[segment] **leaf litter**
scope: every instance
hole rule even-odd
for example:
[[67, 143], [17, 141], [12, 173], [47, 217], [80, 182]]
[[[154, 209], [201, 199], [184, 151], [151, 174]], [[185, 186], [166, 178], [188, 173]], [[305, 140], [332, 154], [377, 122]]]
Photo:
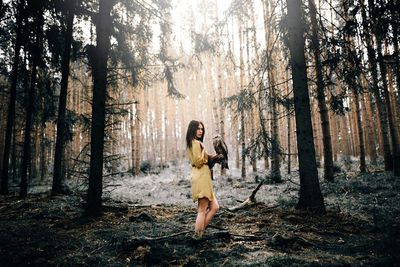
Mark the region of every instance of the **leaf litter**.
[[400, 252], [399, 201], [400, 182], [388, 173], [378, 171], [366, 174], [344, 173], [337, 175], [335, 183], [321, 182], [321, 188], [324, 195], [327, 213], [323, 215], [314, 215], [294, 209], [298, 190], [296, 173], [286, 177], [286, 182], [279, 184], [265, 183], [256, 196], [256, 202], [232, 212], [227, 209], [246, 199], [261, 179], [262, 174], [253, 174], [242, 180], [239, 173], [231, 172], [225, 176], [215, 175], [214, 189], [222, 207], [201, 240], [192, 238], [196, 207], [190, 196], [190, 185], [187, 166], [172, 166], [157, 175], [146, 175], [135, 177], [127, 175], [113, 182], [122, 185], [104, 194], [104, 214], [97, 218], [82, 218], [84, 195], [78, 193], [61, 196], [52, 196], [47, 192], [28, 195], [27, 199], [19, 199], [16, 195], [1, 196], [0, 209], [0, 261], [3, 266], [24, 266], [29, 265], [52, 266], [74, 266], [83, 265], [106, 266], [324, 266], [398, 266]]

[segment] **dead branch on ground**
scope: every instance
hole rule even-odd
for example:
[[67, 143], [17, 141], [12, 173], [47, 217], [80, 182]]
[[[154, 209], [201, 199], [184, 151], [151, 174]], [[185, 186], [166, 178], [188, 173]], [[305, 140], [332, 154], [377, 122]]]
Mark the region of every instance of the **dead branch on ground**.
[[251, 194], [245, 201], [238, 205], [234, 207], [230, 208], [227, 209], [230, 211], [236, 211], [245, 207], [250, 206], [256, 203], [255, 196], [258, 191], [261, 187], [265, 181], [265, 179], [263, 179], [253, 191]]

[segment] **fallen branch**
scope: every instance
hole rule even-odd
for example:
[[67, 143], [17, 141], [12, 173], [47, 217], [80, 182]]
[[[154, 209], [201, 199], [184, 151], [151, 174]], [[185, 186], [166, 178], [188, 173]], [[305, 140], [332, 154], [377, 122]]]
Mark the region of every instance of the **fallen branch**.
[[300, 184], [291, 180], [290, 178], [288, 178], [284, 179], [295, 185], [300, 186]]
[[140, 238], [136, 239], [138, 240], [143, 239], [141, 240], [152, 241], [159, 241], [169, 239], [178, 236], [186, 234], [192, 232], [191, 230], [186, 230], [188, 231], [184, 231], [169, 235], [157, 237], [148, 237], [144, 236]]
[[[220, 230], [223, 232], [227, 232], [233, 237], [240, 237], [248, 239], [259, 240], [265, 239], [265, 238], [259, 235], [246, 235], [236, 234], [230, 233], [227, 229], [210, 224], [210, 225], [207, 226], [210, 228], [212, 228]], [[263, 231], [262, 233], [264, 233]]]
[[265, 179], [263, 179], [252, 192], [250, 196], [243, 202], [237, 206], [230, 208], [227, 209], [230, 211], [235, 211], [243, 208], [247, 206], [250, 206], [256, 203], [255, 198], [255, 196], [258, 191], [261, 187], [265, 181]]
[[243, 238], [247, 240], [263, 240], [266, 238], [262, 236], [250, 235], [244, 235], [236, 234], [232, 234], [230, 235], [234, 238], [238, 237], [239, 238]]
[[[122, 247], [127, 250], [135, 249], [140, 246], [145, 245], [149, 245], [155, 242], [168, 240], [173, 239], [178, 236], [185, 235], [194, 231], [190, 230], [186, 230], [188, 231], [184, 231], [177, 233], [169, 235], [157, 237], [146, 237], [146, 236], [134, 238], [126, 241], [123, 241]], [[197, 239], [190, 237], [189, 241], [207, 241], [213, 239], [220, 239], [218, 238], [230, 239], [232, 235], [227, 231], [219, 231], [221, 232], [216, 232], [206, 236], [203, 236], [203, 238]]]
[[250, 198], [246, 199], [245, 201], [238, 205], [234, 207], [230, 208], [228, 208], [228, 210], [234, 212], [232, 211], [236, 211], [245, 207], [250, 206], [255, 204], [254, 200], [253, 202]]

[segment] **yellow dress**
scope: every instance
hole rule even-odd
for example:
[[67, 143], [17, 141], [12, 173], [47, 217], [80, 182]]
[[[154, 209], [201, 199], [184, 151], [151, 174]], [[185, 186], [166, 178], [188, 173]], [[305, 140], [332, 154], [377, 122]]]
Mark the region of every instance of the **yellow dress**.
[[211, 172], [207, 164], [208, 160], [208, 156], [205, 152], [204, 157], [201, 156], [202, 149], [199, 140], [192, 140], [192, 147], [188, 150], [188, 154], [192, 167], [191, 171], [191, 175], [192, 197], [193, 201], [197, 201], [200, 198], [206, 197], [210, 201], [214, 201], [214, 194], [212, 186]]

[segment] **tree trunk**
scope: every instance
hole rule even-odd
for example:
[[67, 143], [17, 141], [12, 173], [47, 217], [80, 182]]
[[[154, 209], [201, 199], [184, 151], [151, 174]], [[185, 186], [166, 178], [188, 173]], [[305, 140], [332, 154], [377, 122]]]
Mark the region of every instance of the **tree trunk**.
[[27, 197], [28, 186], [27, 173], [28, 169], [31, 165], [31, 137], [33, 118], [33, 114], [35, 111], [35, 101], [36, 103], [35, 89], [37, 77], [37, 69], [39, 62], [39, 57], [41, 54], [42, 39], [44, 19], [43, 16], [43, 7], [39, 8], [36, 22], [36, 28], [35, 30], [36, 38], [34, 46], [34, 50], [32, 53], [32, 68], [31, 77], [27, 100], [28, 104], [26, 110], [25, 126], [24, 135], [23, 155], [21, 167], [21, 176], [20, 193], [20, 197]]
[[360, 172], [365, 174], [366, 170], [365, 152], [364, 139], [364, 134], [361, 119], [360, 103], [358, 93], [354, 93], [354, 99], [356, 111], [357, 124], [359, 143], [359, 148], [360, 168]]
[[[391, 1], [392, 5], [390, 9], [392, 17], [391, 16], [393, 35], [393, 54], [394, 56], [395, 64], [393, 64], [394, 71], [396, 78], [397, 83], [398, 99], [399, 103], [398, 104], [400, 107], [400, 60], [399, 43], [399, 39], [398, 35], [399, 31], [399, 13], [398, 8], [400, 3], [399, 0]], [[397, 17], [396, 14], [396, 9], [397, 11]]]
[[[138, 102], [135, 106], [135, 113], [134, 117], [135, 123], [134, 136], [132, 137], [134, 142], [132, 150], [133, 149], [134, 149], [133, 153], [133, 157], [134, 161], [133, 163], [134, 169], [133, 167], [134, 175], [137, 175], [136, 176], [140, 174], [140, 170], [141, 154], [142, 156], [144, 150], [142, 148], [142, 141], [141, 126], [144, 109], [142, 108], [143, 104], [142, 97], [143, 93], [143, 89], [141, 86], [138, 90], [137, 98], [139, 99], [139, 104]], [[167, 153], [167, 149], [165, 147], [165, 153]], [[166, 144], [167, 142], [167, 135], [166, 137]]]
[[381, 99], [379, 92], [379, 85], [377, 69], [377, 65], [375, 51], [372, 45], [371, 35], [369, 31], [370, 27], [368, 21], [369, 21], [366, 15], [366, 9], [364, 4], [364, 0], [359, 0], [360, 2], [362, 19], [363, 29], [363, 36], [366, 42], [367, 48], [367, 53], [369, 61], [370, 66], [370, 70], [372, 77], [372, 91], [374, 95], [378, 109], [377, 113], [379, 114], [380, 128], [380, 133], [382, 140], [384, 155], [385, 171], [393, 171], [393, 160], [391, 152], [390, 147], [387, 130], [388, 126], [386, 118], [386, 111]]
[[47, 167], [46, 160], [46, 149], [45, 140], [46, 136], [45, 133], [46, 127], [46, 123], [43, 123], [41, 128], [40, 129], [40, 180], [43, 181], [45, 180], [45, 177], [47, 173], [46, 171]]
[[[259, 97], [257, 106], [253, 108], [253, 117], [256, 122], [255, 132], [257, 133], [258, 130], [261, 130], [261, 133], [265, 132], [264, 121], [263, 115], [261, 114], [263, 111], [261, 107], [262, 98], [262, 92], [263, 86], [261, 72], [256, 70], [255, 78], [254, 89], [259, 92]], [[257, 37], [256, 16], [254, 10], [254, 3], [250, 4], [251, 20], [253, 32], [252, 39], [253, 46], [254, 50], [255, 59], [255, 63], [256, 69], [260, 64], [260, 51], [259, 53], [260, 48], [257, 42]], [[253, 166], [253, 172], [257, 172], [257, 158], [255, 158]], [[262, 143], [267, 145], [266, 139]], [[258, 111], [258, 116], [256, 115]]]
[[396, 93], [394, 89], [394, 80], [393, 73], [394, 69], [393, 67], [389, 67], [388, 70], [388, 87], [391, 105], [392, 111], [393, 109], [393, 120], [395, 125], [397, 125], [397, 131], [398, 135], [400, 131], [400, 125], [399, 108], [397, 103], [395, 99], [395, 95]]
[[[244, 110], [240, 110], [240, 133], [241, 155], [241, 177], [244, 178], [246, 177], [246, 170], [245, 149], [245, 119]], [[244, 69], [243, 50], [243, 39], [242, 26], [241, 28], [242, 23], [240, 19], [239, 24], [239, 32], [240, 64], [240, 90], [244, 90]], [[238, 101], [242, 101], [244, 100], [240, 100]]]
[[[29, 165], [30, 167], [30, 172], [28, 171], [31, 175], [28, 176], [28, 182], [38, 177], [38, 173], [39, 153], [39, 145], [40, 141], [39, 140], [40, 136], [39, 129], [36, 125], [33, 125], [34, 121], [32, 118], [32, 132], [31, 134], [33, 143], [31, 146], [31, 161]], [[33, 110], [35, 111], [40, 109], [40, 108], [37, 104], [33, 104], [35, 105]], [[40, 99], [37, 99], [37, 103], [39, 104]], [[39, 98], [37, 97], [35, 96], [35, 98]]]
[[[341, 154], [341, 157], [346, 161], [348, 161], [350, 157], [350, 148], [349, 137], [346, 114], [344, 114], [338, 116], [338, 129], [340, 133], [339, 150]], [[336, 86], [336, 94], [341, 94], [343, 90], [343, 85], [338, 80], [338, 86]]]
[[26, 113], [24, 135], [23, 154], [21, 166], [21, 174], [20, 193], [20, 197], [27, 197], [27, 172], [31, 162], [31, 141], [32, 119], [32, 113], [34, 109], [35, 96], [34, 92], [36, 80], [37, 66], [37, 60], [34, 55], [31, 77], [31, 82], [30, 84], [27, 98], [29, 99], [27, 108], [26, 109]]
[[369, 98], [369, 93], [367, 90], [362, 96], [361, 94], [362, 100], [362, 107], [364, 116], [365, 116], [364, 123], [366, 131], [366, 135], [365, 133], [366, 138], [365, 142], [368, 153], [368, 155], [370, 158], [372, 165], [376, 165], [377, 156], [376, 153], [376, 148], [375, 135], [373, 123], [373, 119], [370, 105], [371, 105]]
[[354, 149], [355, 153], [354, 156], [356, 156], [360, 155], [360, 141], [359, 137], [358, 132], [360, 129], [358, 129], [357, 116], [360, 115], [361, 117], [361, 114], [357, 114], [357, 107], [358, 109], [360, 108], [356, 106], [356, 102], [355, 98], [356, 97], [352, 98], [352, 106], [354, 110], [354, 112], [352, 112], [352, 117], [354, 133], [354, 137], [353, 139], [355, 140]]
[[[135, 115], [135, 104], [132, 104], [130, 110], [129, 119], [130, 117], [130, 134], [131, 138], [130, 143], [131, 148], [130, 161], [131, 162], [129, 165], [133, 176], [134, 174], [135, 176], [135, 170], [134, 172], [135, 166], [135, 138], [136, 140], [135, 131], [135, 125], [134, 125], [136, 113]], [[133, 91], [133, 88], [130, 89]], [[134, 99], [133, 96], [132, 99]]]
[[[275, 83], [275, 70], [272, 66], [274, 63], [276, 58], [272, 57], [273, 53], [271, 53], [271, 56], [269, 64], [270, 66], [268, 67], [269, 71], [268, 79], [271, 90], [271, 100], [272, 104], [271, 111], [271, 135], [272, 139], [271, 150], [271, 178], [273, 181], [278, 183], [282, 181], [280, 171], [280, 146], [279, 135], [278, 118], [277, 111], [278, 113], [277, 100], [277, 89]], [[275, 48], [271, 47], [269, 48], [272, 50]]]
[[297, 205], [297, 209], [309, 210], [318, 213], [325, 213], [325, 208], [324, 201], [320, 189], [315, 158], [315, 153], [311, 120], [310, 107], [310, 102], [308, 92], [308, 86], [304, 51], [305, 41], [303, 36], [305, 25], [302, 19], [301, 0], [286, 0], [288, 12], [287, 16], [288, 20], [288, 32], [290, 56], [290, 63], [292, 72], [295, 106], [298, 154], [299, 162], [300, 184], [299, 201]]
[[[216, 58], [217, 62], [216, 61], [217, 85], [217, 93], [220, 101], [223, 97], [222, 87], [222, 83], [223, 69], [221, 63], [221, 56], [217, 54]], [[219, 116], [218, 129], [222, 139], [226, 141], [225, 132], [225, 114], [223, 105], [220, 103], [217, 104], [218, 108]], [[215, 3], [215, 21], [217, 22], [219, 21], [218, 16], [218, 0], [215, 0], [214, 5]], [[220, 175], [225, 175], [227, 170], [223, 168], [219, 168], [221, 169], [220, 173], [222, 174]]]
[[[363, 84], [358, 73], [355, 70], [357, 62], [355, 56], [356, 58], [356, 50], [355, 52], [353, 37], [349, 34], [345, 34], [345, 39], [347, 44], [344, 50], [348, 64], [348, 68], [352, 73], [351, 77], [345, 78], [350, 88], [351, 92], [349, 99], [351, 105], [350, 120], [350, 124], [352, 132], [353, 140], [354, 156], [359, 155], [360, 161], [360, 172], [365, 173], [366, 171], [365, 153], [364, 138], [364, 134], [363, 127], [361, 122], [360, 103], [359, 99], [360, 89]], [[348, 19], [348, 12], [349, 8], [346, 2], [343, 2], [344, 10], [346, 10], [345, 19]]]
[[[349, 139], [349, 156], [355, 156], [355, 151], [354, 146], [355, 148], [355, 142], [354, 133], [355, 131], [353, 125], [352, 115], [354, 111], [354, 108], [350, 108], [350, 111], [345, 114], [346, 119], [347, 117], [348, 125], [350, 131], [348, 141]], [[345, 99], [349, 102], [347, 106], [351, 107], [351, 101], [349, 98]], [[347, 131], [347, 128], [346, 129]]]
[[18, 169], [17, 166], [19, 165], [20, 161], [21, 160], [17, 159], [17, 152], [18, 154], [17, 148], [18, 150], [17, 141], [17, 137], [19, 132], [16, 126], [15, 125], [12, 137], [12, 145], [11, 160], [12, 178], [14, 182], [17, 180], [17, 173]]
[[388, 117], [389, 127], [392, 146], [393, 158], [393, 172], [394, 176], [400, 176], [400, 153], [399, 142], [398, 138], [397, 127], [395, 123], [395, 117], [393, 116], [393, 112], [392, 108], [391, 101], [388, 89], [387, 75], [387, 71], [385, 62], [383, 62], [382, 47], [382, 40], [380, 35], [381, 33], [376, 31], [375, 35], [377, 40], [377, 49], [378, 53], [379, 65], [381, 73], [381, 77], [383, 86], [383, 94], [385, 99], [386, 107], [386, 113]]
[[[268, 139], [267, 120], [265, 117], [265, 112], [266, 104], [265, 100], [267, 95], [266, 90], [265, 86], [264, 88], [263, 78], [260, 71], [257, 71], [257, 77], [256, 82], [258, 93], [258, 107], [257, 105], [258, 112], [260, 129], [262, 137], [263, 154], [264, 162], [264, 169], [266, 172], [269, 168], [269, 164], [267, 152], [268, 150]], [[256, 58], [256, 65], [259, 66], [260, 62], [258, 50], [255, 50]], [[264, 13], [264, 29], [266, 32], [267, 26], [265, 11]], [[254, 36], [256, 35], [256, 28], [254, 18], [252, 15], [253, 20], [252, 25], [254, 29]], [[257, 46], [256, 37], [253, 41], [255, 49]], [[263, 1], [263, 6], [265, 5]]]
[[[286, 107], [287, 119], [287, 174], [291, 174], [291, 141], [292, 135], [291, 137], [292, 129], [291, 120], [290, 107], [288, 106]], [[289, 75], [288, 70], [285, 70], [285, 80], [286, 94], [289, 98], [290, 89], [289, 88]]]
[[[330, 122], [332, 122], [332, 130], [333, 134], [331, 135], [332, 139], [333, 139], [331, 143], [332, 144], [333, 156], [333, 160], [336, 162], [338, 160], [338, 156], [340, 149], [339, 143], [339, 139], [338, 135], [340, 126], [339, 122], [338, 117], [334, 112], [330, 110], [329, 112], [330, 116]], [[334, 21], [334, 11], [332, 7], [330, 10], [330, 16], [329, 16], [331, 27], [329, 27], [331, 31], [334, 31], [335, 26]], [[333, 75], [333, 71], [330, 75], [330, 80], [333, 80], [333, 84], [331, 89], [334, 93], [336, 87], [335, 82], [335, 78]], [[331, 7], [332, 5], [332, 0], [329, 0], [329, 3]], [[333, 52], [335, 51], [330, 51]]]
[[[249, 33], [250, 29], [249, 25], [247, 25], [246, 32], [246, 57], [247, 71], [248, 83], [247, 81], [248, 86], [251, 86], [252, 93], [254, 89], [254, 88], [253, 84], [248, 81], [252, 78], [251, 72], [250, 53], [250, 40]], [[249, 135], [252, 139], [255, 135], [255, 116], [254, 112], [255, 108], [253, 106], [249, 112]], [[252, 166], [252, 171], [254, 174], [257, 170], [257, 167], [256, 162], [257, 164], [256, 158], [256, 154], [254, 150], [252, 150], [250, 156], [250, 162]], [[247, 20], [247, 23], [249, 23], [249, 20]]]
[[86, 215], [93, 216], [101, 215], [102, 195], [103, 157], [104, 143], [105, 117], [105, 107], [107, 91], [107, 61], [110, 48], [110, 39], [112, 23], [110, 12], [115, 2], [110, 0], [100, 0], [99, 5], [99, 11], [98, 18], [96, 22], [96, 36], [97, 40], [96, 53], [94, 56], [93, 69], [93, 92], [92, 111], [91, 134], [90, 172], [89, 177], [89, 184], [87, 196], [87, 204], [85, 208]]
[[268, 150], [268, 135], [266, 125], [267, 124], [266, 119], [264, 113], [264, 102], [261, 100], [264, 99], [263, 92], [265, 89], [263, 85], [263, 83], [260, 79], [259, 98], [258, 105], [258, 109], [260, 124], [262, 139], [262, 144], [264, 152], [264, 167], [267, 171], [269, 167], [268, 162], [269, 164], [267, 152]]
[[214, 130], [216, 134], [220, 134], [220, 128], [219, 124], [220, 118], [218, 108], [218, 101], [217, 97], [218, 91], [217, 93], [218, 87], [218, 83], [216, 88], [215, 86], [214, 79], [213, 79], [211, 70], [212, 68], [212, 61], [209, 55], [208, 57], [207, 55], [206, 59], [208, 66], [207, 65], [208, 78], [210, 82], [208, 88], [211, 92], [212, 107], [213, 119]]
[[331, 128], [332, 132], [331, 137], [332, 137], [331, 141], [332, 147], [333, 161], [337, 161], [338, 147], [338, 134], [337, 123], [337, 119], [336, 115], [331, 111], [328, 111], [330, 123], [331, 121]]
[[312, 33], [311, 39], [314, 56], [315, 64], [315, 68], [317, 76], [317, 96], [320, 116], [322, 131], [323, 139], [324, 170], [324, 179], [327, 181], [332, 182], [334, 181], [333, 170], [332, 143], [331, 141], [330, 126], [329, 115], [327, 110], [325, 97], [323, 77], [323, 71], [321, 61], [320, 59], [321, 55], [318, 32], [318, 27], [316, 15], [316, 11], [315, 4], [313, 0], [309, 0], [309, 5], [311, 21]]
[[271, 76], [270, 80], [271, 92], [272, 110], [271, 119], [271, 135], [272, 139], [271, 150], [271, 178], [274, 182], [278, 183], [282, 181], [280, 171], [280, 147], [279, 134], [278, 136], [279, 130], [278, 124], [277, 107], [277, 96], [275, 83], [275, 79], [274, 74], [272, 69], [271, 72]]
[[62, 61], [62, 73], [60, 93], [58, 110], [57, 127], [57, 132], [55, 149], [54, 162], [53, 178], [52, 189], [52, 194], [58, 194], [62, 193], [62, 188], [61, 186], [63, 178], [62, 175], [62, 162], [64, 150], [64, 139], [66, 124], [65, 126], [66, 107], [66, 103], [68, 87], [68, 83], [70, 64], [70, 58], [73, 29], [74, 12], [75, 4], [76, 6], [75, 0], [72, 0], [68, 3], [71, 5], [67, 13], [67, 26], [65, 34], [65, 43], [63, 56]]
[[25, 0], [19, 0], [17, 7], [16, 28], [16, 32], [13, 63], [11, 76], [10, 78], [11, 82], [10, 95], [9, 99], [7, 121], [5, 141], [3, 157], [3, 167], [1, 175], [1, 187], [0, 194], [8, 194], [9, 192], [8, 184], [9, 178], [8, 174], [9, 170], [10, 149], [11, 147], [13, 127], [14, 127], [15, 115], [16, 89], [17, 88], [18, 70], [20, 54], [20, 51], [22, 43], [21, 35], [23, 11]]
[[271, 120], [270, 124], [271, 130], [271, 169], [270, 173], [271, 179], [275, 182], [281, 182], [280, 165], [280, 150], [279, 131], [277, 111], [277, 89], [275, 84], [276, 74], [276, 67], [273, 65], [276, 64], [276, 54], [275, 50], [273, 37], [274, 33], [275, 21], [275, 15], [273, 11], [270, 7], [269, 0], [265, 0], [267, 1], [263, 1], [264, 24], [265, 30], [265, 34], [266, 50], [267, 56], [266, 60], [268, 79], [268, 83], [270, 88], [271, 110]]
[[[220, 120], [219, 124], [220, 134], [222, 138], [222, 140], [226, 140], [225, 127], [225, 113], [223, 105], [220, 103], [218, 104], [219, 108]], [[223, 98], [222, 85], [222, 73], [223, 69], [221, 65], [221, 60], [218, 56], [217, 60], [217, 64], [218, 86], [218, 96], [220, 100]], [[220, 170], [221, 175], [225, 175], [226, 174], [226, 170], [225, 168], [221, 168], [221, 172]]]

